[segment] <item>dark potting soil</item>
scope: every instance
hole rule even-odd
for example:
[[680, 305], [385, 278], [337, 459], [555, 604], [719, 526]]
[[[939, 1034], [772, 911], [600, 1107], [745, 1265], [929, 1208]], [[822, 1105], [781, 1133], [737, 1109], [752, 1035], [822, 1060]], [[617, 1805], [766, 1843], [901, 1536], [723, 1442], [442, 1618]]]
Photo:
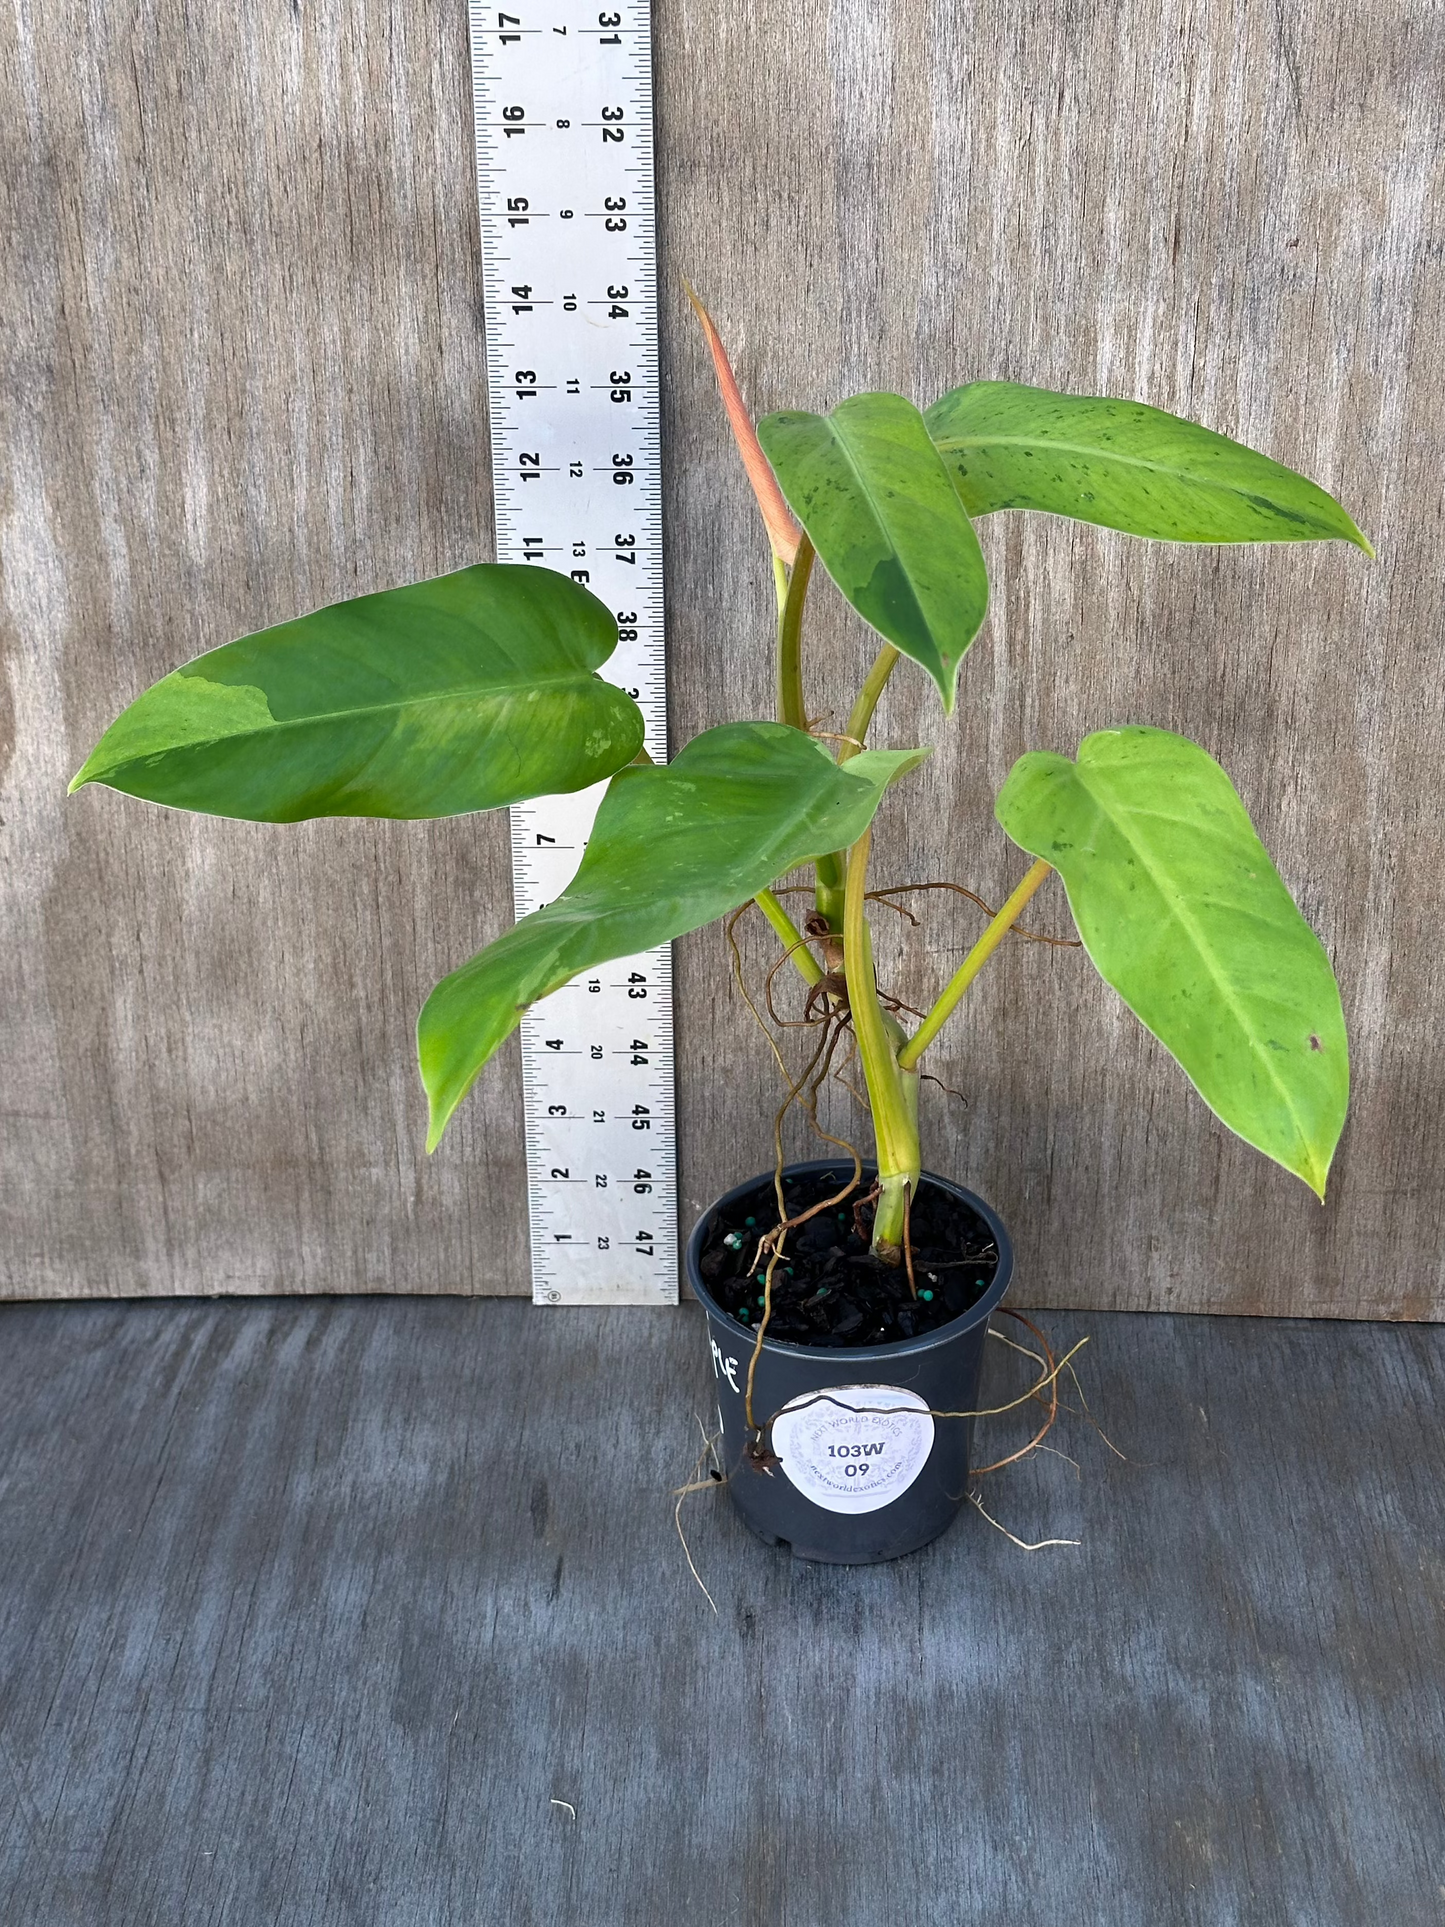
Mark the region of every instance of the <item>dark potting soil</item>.
[[[854, 1207], [867, 1192], [867, 1181], [842, 1204], [813, 1218], [788, 1234], [783, 1259], [774, 1269], [767, 1337], [794, 1344], [839, 1348], [869, 1346], [909, 1338], [936, 1329], [969, 1310], [990, 1286], [998, 1263], [998, 1250], [987, 1224], [969, 1205], [924, 1181], [912, 1209], [910, 1229], [917, 1300], [912, 1297], [906, 1267], [881, 1264], [869, 1254], [873, 1206]], [[743, 1326], [755, 1330], [762, 1316], [765, 1263], [755, 1263], [759, 1238], [780, 1222], [771, 1178], [743, 1197], [714, 1212], [700, 1255], [700, 1272], [714, 1299]], [[839, 1172], [807, 1173], [783, 1181], [790, 1218], [842, 1190], [852, 1167]]]

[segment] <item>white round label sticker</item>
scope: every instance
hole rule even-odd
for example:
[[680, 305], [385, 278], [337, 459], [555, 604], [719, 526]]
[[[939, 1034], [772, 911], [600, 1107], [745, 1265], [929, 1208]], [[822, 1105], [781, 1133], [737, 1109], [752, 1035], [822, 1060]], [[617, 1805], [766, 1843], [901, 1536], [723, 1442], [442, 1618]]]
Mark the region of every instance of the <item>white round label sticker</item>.
[[789, 1481], [813, 1503], [834, 1513], [859, 1514], [875, 1511], [896, 1499], [913, 1483], [930, 1455], [936, 1430], [925, 1400], [914, 1392], [899, 1387], [851, 1385], [806, 1394], [789, 1402], [772, 1424], [772, 1446]]

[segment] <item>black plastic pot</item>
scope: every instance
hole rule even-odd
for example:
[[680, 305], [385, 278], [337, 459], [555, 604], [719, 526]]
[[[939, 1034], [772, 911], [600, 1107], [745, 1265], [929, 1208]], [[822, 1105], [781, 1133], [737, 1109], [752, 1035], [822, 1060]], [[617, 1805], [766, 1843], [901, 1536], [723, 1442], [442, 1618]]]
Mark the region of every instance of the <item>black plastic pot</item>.
[[[915, 1551], [939, 1536], [954, 1520], [966, 1499], [974, 1420], [929, 1414], [976, 1411], [988, 1322], [1011, 1282], [1012, 1252], [1007, 1230], [989, 1206], [971, 1192], [929, 1172], [923, 1179], [968, 1204], [989, 1225], [999, 1252], [998, 1270], [983, 1297], [963, 1315], [917, 1338], [864, 1348], [817, 1348], [765, 1339], [754, 1382], [753, 1412], [780, 1464], [760, 1467], [748, 1453], [744, 1393], [754, 1336], [715, 1303], [702, 1279], [698, 1262], [719, 1211], [770, 1179], [765, 1174], [737, 1187], [702, 1216], [688, 1243], [687, 1279], [706, 1312], [723, 1432], [722, 1453], [732, 1501], [748, 1525], [769, 1544], [786, 1544], [799, 1559], [848, 1564], [875, 1563]], [[852, 1173], [851, 1161], [821, 1160], [787, 1166], [786, 1176], [836, 1172], [840, 1188]], [[865, 1187], [876, 1167], [864, 1165]]]

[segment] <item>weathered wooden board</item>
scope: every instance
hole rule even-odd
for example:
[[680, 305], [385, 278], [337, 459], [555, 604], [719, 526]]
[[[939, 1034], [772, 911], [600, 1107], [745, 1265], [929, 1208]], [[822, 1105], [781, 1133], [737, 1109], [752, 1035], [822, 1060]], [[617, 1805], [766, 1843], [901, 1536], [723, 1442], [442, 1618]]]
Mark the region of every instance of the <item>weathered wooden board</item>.
[[[1440, 498], [1445, 14], [1434, 4], [966, 6], [961, 0], [800, 0], [787, 8], [659, 0], [657, 22], [674, 736], [770, 705], [765, 561], [679, 282], [688, 273], [716, 311], [755, 406], [823, 405], [866, 385], [931, 396], [978, 374], [1143, 397], [1244, 437], [1338, 490], [1382, 551], [1179, 552], [1007, 515], [984, 528], [996, 597], [947, 731], [920, 677], [899, 678], [879, 720], [888, 741], [941, 737], [939, 757], [879, 830], [879, 880], [946, 876], [997, 896], [1020, 867], [991, 822], [991, 798], [1014, 756], [1125, 719], [1185, 729], [1226, 762], [1339, 965], [1355, 1042], [1356, 1100], [1328, 1207], [1230, 1142], [1074, 954], [1015, 947], [974, 992], [936, 1068], [965, 1101], [930, 1094], [930, 1161], [990, 1193], [1017, 1229], [1025, 1295], [1050, 1303], [1432, 1318], [1445, 1310], [1445, 1107], [1440, 1103], [1445, 982], [1433, 911], [1445, 745]], [[19, 1296], [318, 1290], [515, 1291], [526, 1286], [517, 1071], [509, 1053], [429, 1163], [409, 1035], [427, 987], [508, 918], [505, 824], [321, 825], [288, 832], [187, 821], [94, 791], [66, 805], [63, 782], [121, 701], [199, 648], [337, 596], [454, 566], [488, 553], [489, 500], [463, 8], [277, 3], [223, 21], [206, 9], [35, 0], [0, 23], [6, 280], [0, 1072], [0, 1291]], [[725, 949], [714, 931], [679, 946], [682, 1173], [687, 1209], [768, 1160], [771, 1061], [725, 986]], [[869, 644], [819, 596], [810, 700], [839, 718]], [[911, 1003], [937, 984], [978, 925], [968, 910], [931, 911], [932, 956], [887, 961]]]
[[[0, 1883], [5, 1921], [85, 1927], [453, 1927], [695, 1922], [711, 1927], [1096, 1922], [1112, 1927], [1429, 1924], [1440, 1917], [1445, 1634], [1438, 1509], [1445, 1329], [1113, 1315], [1052, 1320], [1055, 1338], [1094, 1334], [1079, 1362], [1091, 1403], [1131, 1462], [1123, 1464], [1077, 1419], [1055, 1436], [1079, 1467], [1043, 1454], [983, 1480], [982, 1503], [1019, 1538], [1079, 1541], [1027, 1554], [971, 1512], [924, 1554], [874, 1569], [809, 1568], [753, 1540], [717, 1490], [689, 1499], [685, 1530], [717, 1615], [690, 1578], [671, 1515], [713, 1405], [700, 1313], [533, 1312], [517, 1303], [379, 1300], [7, 1307], [0, 1310]], [[996, 1347], [993, 1384], [1023, 1382], [1023, 1362]]]

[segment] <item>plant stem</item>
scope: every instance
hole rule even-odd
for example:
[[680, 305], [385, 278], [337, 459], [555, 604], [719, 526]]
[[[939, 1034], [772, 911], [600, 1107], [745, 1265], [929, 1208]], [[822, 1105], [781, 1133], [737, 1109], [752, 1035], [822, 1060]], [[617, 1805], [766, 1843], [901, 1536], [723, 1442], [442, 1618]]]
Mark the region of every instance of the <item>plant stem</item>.
[[[893, 646], [885, 644], [874, 661], [848, 719], [843, 741], [838, 746], [837, 760], [840, 765], [851, 759], [862, 747], [878, 700], [901, 654]], [[817, 865], [816, 907], [835, 931], [841, 928], [844, 904], [846, 854], [840, 851], [819, 859]]]
[[[778, 720], [804, 731], [807, 727], [801, 668], [801, 635], [803, 610], [815, 554], [806, 533], [801, 537], [786, 591], [782, 592], [780, 566], [775, 558], [775, 579], [780, 583], [780, 613], [778, 637]], [[841, 929], [845, 880], [843, 854], [832, 853], [817, 859], [816, 905], [834, 931]]]
[[1030, 899], [1051, 872], [1051, 866], [1042, 859], [1037, 859], [973, 947], [917, 1031], [899, 1054], [900, 1068], [910, 1071], [941, 1029], [974, 979], [1004, 938]]
[[815, 552], [807, 536], [802, 535], [780, 612], [778, 635], [778, 720], [802, 731], [807, 728], [801, 673], [801, 635], [803, 611]]
[[[873, 1249], [880, 1252], [880, 1238], [885, 1242], [882, 1255], [886, 1255], [888, 1245], [895, 1252], [906, 1236], [910, 1206], [917, 1191], [921, 1170], [921, 1144], [919, 1128], [919, 1073], [914, 1069], [904, 1070], [899, 1066], [899, 1077], [906, 1114], [912, 1135], [911, 1172], [890, 1196], [882, 1191], [875, 1217]], [[907, 1041], [907, 1033], [891, 1013], [883, 1009], [881, 1013], [885, 1031], [895, 1058]]]
[[872, 833], [866, 830], [851, 850], [848, 861], [844, 923], [844, 951], [849, 1007], [873, 1117], [880, 1192], [875, 1218], [872, 1248], [875, 1256], [889, 1263], [900, 1263], [908, 1199], [917, 1188], [921, 1163], [916, 1103], [916, 1080], [907, 1080], [913, 1089], [912, 1103], [877, 994], [870, 930], [865, 913], [866, 874]]
[[787, 601], [789, 582], [788, 568], [783, 558], [775, 550], [772, 557], [773, 572], [778, 611], [780, 621]]
[[847, 761], [862, 748], [878, 701], [900, 657], [900, 652], [890, 644], [884, 644], [870, 669], [845, 726], [845, 740], [840, 744], [838, 758], [839, 763]]
[[842, 933], [845, 910], [845, 852], [834, 852], [816, 859], [815, 908], [826, 919], [832, 932]]
[[787, 949], [793, 963], [804, 980], [810, 987], [820, 982], [825, 973], [811, 953], [808, 943], [800, 933], [775, 895], [769, 889], [757, 892], [754, 900]]

